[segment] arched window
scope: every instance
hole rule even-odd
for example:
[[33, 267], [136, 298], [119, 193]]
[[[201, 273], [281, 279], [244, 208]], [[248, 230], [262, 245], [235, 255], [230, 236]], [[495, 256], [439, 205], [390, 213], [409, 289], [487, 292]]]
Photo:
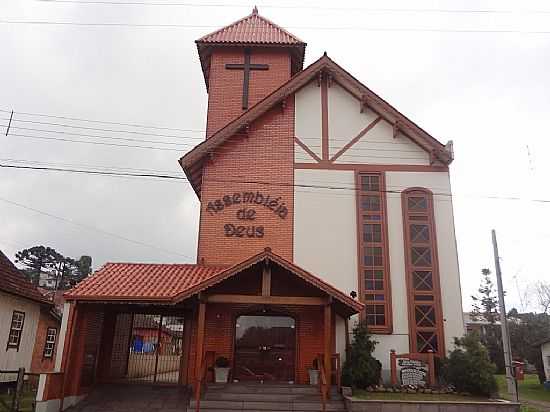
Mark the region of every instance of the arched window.
[[388, 247], [385, 186], [383, 173], [365, 173], [361, 172], [357, 174], [358, 224], [359, 288], [360, 300], [365, 303], [365, 312], [363, 316], [370, 330], [374, 333], [388, 334], [392, 332], [391, 292], [390, 285]]
[[411, 352], [424, 352], [432, 351], [441, 356], [445, 355], [443, 329], [443, 321], [436, 241], [436, 235], [434, 217], [433, 196], [430, 190], [422, 188], [409, 188], [402, 193], [402, 203], [404, 223], [404, 237], [409, 319], [410, 345]]

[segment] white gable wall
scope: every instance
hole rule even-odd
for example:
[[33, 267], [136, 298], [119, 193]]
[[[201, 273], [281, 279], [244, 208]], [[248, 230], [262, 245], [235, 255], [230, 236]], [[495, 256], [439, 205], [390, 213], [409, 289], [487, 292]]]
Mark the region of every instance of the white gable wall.
[[[321, 88], [317, 86], [316, 82], [311, 82], [298, 91], [295, 95], [295, 136], [310, 148], [317, 156], [321, 157], [321, 142], [322, 138], [321, 111]], [[294, 146], [298, 149], [295, 152], [295, 162], [302, 163], [309, 163], [315, 161], [297, 145]]]
[[[399, 135], [394, 139], [392, 125], [383, 119], [375, 125], [372, 129], [340, 157], [336, 159], [336, 163], [373, 164], [396, 164], [429, 165], [429, 154], [405, 136]], [[338, 84], [334, 83], [328, 90], [329, 146], [329, 152], [331, 157], [356, 136], [374, 120], [379, 116], [367, 107], [361, 114], [359, 101]]]

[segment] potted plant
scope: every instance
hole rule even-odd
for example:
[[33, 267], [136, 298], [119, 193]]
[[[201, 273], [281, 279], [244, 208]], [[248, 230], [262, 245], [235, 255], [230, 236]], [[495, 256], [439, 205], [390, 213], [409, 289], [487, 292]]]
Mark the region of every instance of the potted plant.
[[313, 362], [312, 366], [313, 367], [308, 369], [310, 386], [311, 385], [318, 385], [319, 383], [319, 371], [317, 367], [317, 360], [316, 358]]
[[230, 369], [229, 364], [229, 360], [225, 357], [221, 356], [217, 358], [216, 357], [214, 370], [215, 374], [215, 383], [227, 383]]

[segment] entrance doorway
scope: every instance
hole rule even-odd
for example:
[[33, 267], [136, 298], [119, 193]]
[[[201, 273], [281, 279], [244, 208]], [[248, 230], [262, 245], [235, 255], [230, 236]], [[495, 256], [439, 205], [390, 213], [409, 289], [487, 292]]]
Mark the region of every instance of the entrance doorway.
[[292, 317], [275, 315], [243, 315], [236, 318], [235, 363], [235, 372], [234, 379], [241, 381], [257, 381], [264, 382], [275, 381], [293, 383], [295, 379], [296, 339], [296, 328], [295, 321]]
[[152, 314], [119, 314], [117, 317], [111, 362], [111, 377], [117, 380], [140, 383], [166, 383], [177, 384], [179, 380], [181, 360], [183, 349], [184, 318], [180, 316], [168, 316]]

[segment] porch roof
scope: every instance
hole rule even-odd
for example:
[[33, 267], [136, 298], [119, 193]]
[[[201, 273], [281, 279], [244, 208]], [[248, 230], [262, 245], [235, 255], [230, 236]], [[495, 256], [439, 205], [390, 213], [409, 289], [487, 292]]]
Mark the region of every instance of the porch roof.
[[321, 279], [279, 256], [266, 247], [264, 251], [244, 261], [230, 267], [200, 265], [196, 264], [151, 264], [129, 263], [107, 263], [90, 277], [82, 282], [64, 295], [66, 299], [84, 301], [114, 301], [129, 303], [134, 302], [139, 303], [143, 302], [175, 304], [196, 295], [262, 261], [269, 261], [285, 269], [299, 278], [312, 285], [332, 298], [345, 307], [345, 312], [351, 314], [360, 312], [363, 308], [363, 304], [357, 301]]

